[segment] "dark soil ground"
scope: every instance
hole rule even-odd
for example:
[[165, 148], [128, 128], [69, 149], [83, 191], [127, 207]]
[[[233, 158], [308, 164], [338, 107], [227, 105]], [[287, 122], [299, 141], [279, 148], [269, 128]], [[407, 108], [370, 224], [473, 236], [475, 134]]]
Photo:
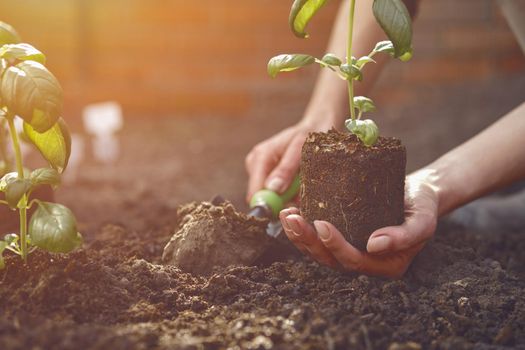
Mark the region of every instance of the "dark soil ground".
[[[417, 259], [402, 281], [389, 281], [363, 276], [343, 275], [300, 258], [251, 267], [231, 267], [217, 270], [209, 277], [199, 277], [181, 272], [178, 268], [159, 265], [160, 254], [171, 233], [168, 229], [156, 231], [146, 239], [119, 226], [107, 225], [84, 249], [67, 257], [38, 253], [31, 256], [29, 267], [23, 267], [17, 260], [8, 259], [8, 269], [0, 274], [0, 343], [3, 349], [41, 348], [46, 349], [266, 349], [274, 348], [289, 349], [444, 349], [525, 347], [525, 259], [522, 252], [525, 246], [520, 235], [500, 235], [489, 239], [451, 229], [443, 230]], [[458, 240], [459, 246], [451, 246], [451, 240]]]
[[[76, 184], [62, 187], [57, 199], [74, 210], [86, 242], [84, 248], [68, 256], [34, 252], [27, 267], [12, 257], [7, 258], [7, 268], [0, 273], [0, 349], [322, 349], [478, 349], [525, 348], [525, 232], [494, 232], [482, 235], [443, 222], [435, 238], [417, 258], [402, 281], [392, 281], [335, 272], [295, 255], [277, 254], [256, 266], [219, 268], [206, 277], [187, 274], [177, 268], [160, 264], [163, 249], [179, 224], [175, 209], [182, 203], [204, 200], [219, 192], [242, 208], [245, 179], [242, 158], [254, 143], [290, 123], [292, 118], [276, 118], [270, 126], [262, 110], [261, 115], [245, 120], [190, 119], [140, 120], [128, 124], [122, 136], [122, 158], [113, 166], [103, 166], [92, 161], [89, 153]], [[464, 139], [510, 108], [511, 102], [482, 108], [478, 101], [498, 90], [472, 92], [459, 108], [465, 116], [462, 134], [450, 134], [450, 123], [457, 123], [457, 115], [447, 110], [438, 110], [443, 100], [422, 97], [423, 104], [411, 111], [391, 111], [392, 122], [379, 121], [386, 135], [395, 135], [404, 140], [408, 150], [408, 169], [412, 170]], [[406, 112], [417, 124], [418, 134], [409, 129], [403, 131], [395, 117]], [[414, 116], [428, 113], [427, 122]], [[514, 85], [523, 86], [524, 80], [518, 80]], [[454, 93], [461, 95], [464, 91], [458, 88]]]

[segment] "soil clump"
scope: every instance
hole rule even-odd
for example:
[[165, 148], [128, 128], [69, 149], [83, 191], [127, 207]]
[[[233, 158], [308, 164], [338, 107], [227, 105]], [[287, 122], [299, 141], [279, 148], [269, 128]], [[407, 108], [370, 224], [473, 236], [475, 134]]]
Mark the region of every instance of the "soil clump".
[[185, 271], [197, 274], [207, 274], [217, 267], [224, 267], [232, 265], [249, 265], [262, 255], [271, 243], [271, 238], [265, 233], [269, 220], [249, 216], [236, 210], [230, 202], [227, 201], [217, 206], [209, 202], [195, 202], [179, 207], [177, 215], [182, 219], [176, 232], [164, 249], [163, 258], [164, 262], [178, 267]]

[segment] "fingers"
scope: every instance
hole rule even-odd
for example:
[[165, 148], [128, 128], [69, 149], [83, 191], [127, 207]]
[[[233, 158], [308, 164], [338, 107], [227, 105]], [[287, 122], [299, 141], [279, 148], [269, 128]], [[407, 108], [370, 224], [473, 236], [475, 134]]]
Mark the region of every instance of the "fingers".
[[283, 193], [289, 187], [298, 171], [300, 162], [302, 146], [304, 142], [304, 135], [300, 134], [295, 136], [287, 147], [278, 165], [269, 175], [265, 183], [266, 188], [267, 188], [278, 193]]
[[346, 241], [346, 240], [337, 228], [331, 224], [325, 221], [315, 221], [314, 225], [317, 231], [319, 237], [322, 243], [342, 266], [347, 270], [361, 271], [361, 264], [363, 257], [363, 253]]
[[334, 268], [340, 267], [336, 260], [324, 246], [320, 241], [313, 227], [309, 224], [299, 215], [299, 211], [295, 208], [281, 210], [280, 217], [285, 232], [290, 241], [300, 250], [305, 254], [322, 264]]
[[332, 224], [324, 221], [314, 221], [315, 229], [302, 218], [296, 208], [282, 210], [280, 216], [286, 235], [300, 251], [322, 264], [335, 269], [339, 269], [392, 278], [398, 278], [402, 276], [419, 250], [423, 247], [422, 243], [400, 252], [391, 253], [384, 255], [374, 255], [363, 252], [352, 246]]
[[370, 275], [381, 276], [392, 278], [398, 278], [402, 276], [419, 250], [422, 248], [423, 244], [416, 246], [404, 251], [392, 253], [388, 255], [373, 255], [363, 252], [352, 246], [332, 224], [324, 221], [315, 221], [314, 225], [322, 242], [343, 268], [349, 271], [354, 271]]
[[424, 210], [415, 210], [412, 215], [408, 216], [403, 224], [399, 226], [393, 226], [381, 228], [372, 233], [367, 244], [367, 251], [372, 254], [382, 254], [386, 252], [392, 252], [403, 251], [426, 241], [431, 238], [435, 230], [437, 223], [437, 212], [433, 212]]
[[245, 161], [245, 166], [249, 176], [249, 180], [247, 194], [248, 203], [255, 192], [263, 188], [265, 180], [271, 171], [278, 163], [280, 156], [278, 153], [279, 148], [270, 143], [261, 143], [253, 148], [246, 158]]
[[299, 167], [300, 156], [302, 145], [306, 136], [307, 131], [297, 125], [286, 129], [267, 140], [256, 145], [245, 159], [245, 166], [249, 176], [249, 181], [247, 193], [247, 201], [249, 201], [255, 192], [265, 187], [282, 194], [290, 185]]
[[249, 179], [247, 195], [247, 202], [249, 202], [254, 194], [254, 193], [263, 188], [263, 184], [269, 173], [276, 163], [273, 157], [267, 156], [259, 157], [259, 160], [254, 162], [250, 167], [249, 174], [250, 175]]

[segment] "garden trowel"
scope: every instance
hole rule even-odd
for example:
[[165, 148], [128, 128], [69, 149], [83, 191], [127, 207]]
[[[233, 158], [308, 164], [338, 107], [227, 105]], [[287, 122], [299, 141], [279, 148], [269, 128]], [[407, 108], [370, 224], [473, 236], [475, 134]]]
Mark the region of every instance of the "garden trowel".
[[[283, 194], [279, 194], [273, 191], [266, 189], [261, 190], [255, 193], [251, 199], [250, 204], [250, 210], [247, 215], [250, 216], [269, 219], [270, 221], [266, 230], [266, 233], [273, 238], [278, 238], [282, 232], [282, 226], [279, 217], [280, 211], [285, 208], [285, 205], [289, 202], [298, 194], [300, 186], [300, 181], [299, 176], [296, 176], [288, 189]], [[218, 205], [224, 202], [224, 198], [218, 195], [211, 200], [212, 204]]]

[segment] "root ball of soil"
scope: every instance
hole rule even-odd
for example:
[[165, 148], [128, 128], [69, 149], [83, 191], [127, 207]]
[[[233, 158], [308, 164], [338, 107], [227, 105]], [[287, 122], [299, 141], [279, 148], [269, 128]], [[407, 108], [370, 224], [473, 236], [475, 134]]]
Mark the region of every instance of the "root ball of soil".
[[178, 210], [178, 215], [181, 220], [176, 232], [164, 249], [163, 258], [164, 263], [174, 265], [185, 271], [197, 274], [208, 274], [216, 267], [225, 267], [231, 265], [251, 265], [267, 248], [272, 240], [266, 235], [267, 220], [248, 216], [235, 210], [231, 203], [227, 201], [219, 205], [214, 205], [208, 202], [199, 203], [195, 202], [182, 206]]
[[321, 220], [330, 222], [336, 226], [350, 243], [361, 250], [366, 250], [366, 244], [371, 233], [381, 227], [402, 224], [404, 217], [404, 185], [406, 158], [406, 150], [399, 140], [394, 138], [380, 137], [374, 146], [366, 147], [352, 134], [331, 130], [326, 133], [311, 133], [303, 145], [301, 163], [301, 213], [308, 221]]

